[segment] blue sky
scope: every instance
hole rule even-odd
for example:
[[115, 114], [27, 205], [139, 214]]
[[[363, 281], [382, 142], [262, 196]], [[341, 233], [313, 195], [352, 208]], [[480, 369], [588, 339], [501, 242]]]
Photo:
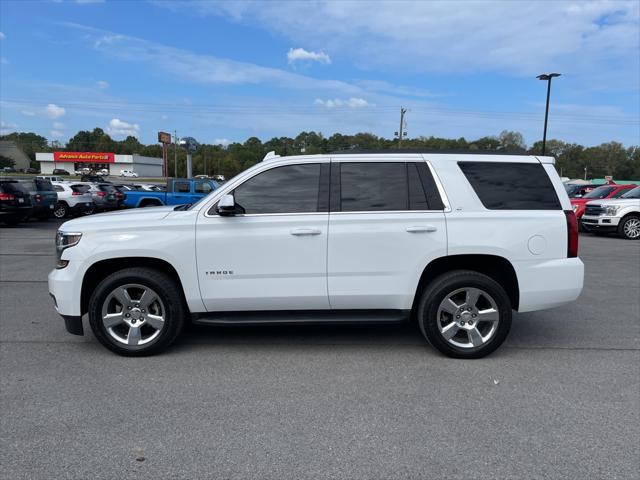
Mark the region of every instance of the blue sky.
[[450, 1], [446, 2], [286, 1], [22, 1], [0, 0], [0, 114], [2, 133], [32, 130], [50, 139], [64, 141], [81, 129], [103, 128], [118, 140], [131, 133], [147, 144], [155, 142], [157, 130], [178, 131], [178, 135], [190, 135], [205, 143], [224, 143], [254, 136], [266, 140], [274, 136], [293, 136], [303, 130], [321, 131], [324, 135], [365, 131], [390, 138], [398, 128], [400, 106], [406, 107], [408, 136], [438, 136], [473, 139], [508, 129], [522, 132], [528, 145], [541, 138], [546, 86], [534, 77], [540, 73], [555, 71], [563, 73], [554, 83], [548, 137], [591, 145], [613, 140], [629, 145], [640, 144], [640, 2], [562, 2]]

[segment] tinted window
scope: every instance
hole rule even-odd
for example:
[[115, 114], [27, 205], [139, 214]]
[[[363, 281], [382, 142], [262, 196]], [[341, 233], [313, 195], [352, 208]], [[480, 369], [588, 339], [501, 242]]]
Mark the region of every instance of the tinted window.
[[50, 181], [48, 180], [39, 179], [35, 179], [35, 184], [38, 191], [53, 191], [53, 187]]
[[610, 198], [619, 198], [630, 190], [625, 188], [626, 189], [621, 189], [616, 192], [612, 195], [611, 194]]
[[427, 197], [425, 192], [418, 172], [418, 168], [415, 163], [408, 163], [407, 166], [408, 182], [409, 204], [411, 210], [428, 210], [429, 206], [427, 201]]
[[307, 164], [303, 165], [292, 165], [274, 168], [256, 175], [235, 189], [234, 194], [235, 203], [241, 213], [252, 214], [279, 213], [294, 213], [315, 212], [319, 211], [320, 164]]
[[622, 198], [632, 199], [636, 199], [640, 198], [640, 187], [637, 187], [630, 190], [626, 190]]
[[206, 194], [211, 193], [212, 189], [211, 185], [207, 182], [196, 182], [195, 185], [195, 190], [193, 190], [197, 193], [202, 193]]
[[601, 186], [587, 193], [583, 198], [600, 199], [605, 198], [617, 187], [605, 186]]
[[553, 210], [561, 208], [556, 192], [546, 172], [540, 163], [479, 162], [458, 162], [459, 166], [470, 183], [484, 206], [488, 209], [497, 210]]
[[74, 192], [81, 193], [87, 193], [90, 189], [90, 187], [85, 185], [74, 185], [70, 187]]
[[64, 188], [63, 187], [58, 185], [54, 185], [53, 188], [56, 192], [63, 192], [64, 190]]
[[361, 163], [340, 163], [340, 195], [341, 211], [381, 211], [408, 210], [408, 199], [406, 169], [405, 163], [395, 162], [384, 163], [372, 162]]
[[189, 183], [185, 182], [176, 182], [174, 185], [174, 191], [180, 193], [189, 193], [190, 191], [190, 187]]
[[17, 182], [3, 182], [2, 185], [4, 191], [8, 193], [28, 193], [24, 186]]

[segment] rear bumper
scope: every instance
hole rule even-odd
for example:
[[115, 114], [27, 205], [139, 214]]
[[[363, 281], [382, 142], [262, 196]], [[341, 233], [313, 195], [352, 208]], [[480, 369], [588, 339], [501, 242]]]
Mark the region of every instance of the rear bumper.
[[72, 206], [69, 206], [70, 211], [73, 213], [83, 213], [92, 209], [95, 209], [95, 206], [93, 202], [89, 203], [87, 202], [83, 202], [85, 203], [78, 203]]
[[579, 258], [567, 258], [537, 262], [519, 262], [514, 265], [518, 279], [520, 292], [519, 312], [524, 312], [540, 310], [557, 307], [574, 301], [578, 298], [583, 288], [584, 276], [584, 265]]

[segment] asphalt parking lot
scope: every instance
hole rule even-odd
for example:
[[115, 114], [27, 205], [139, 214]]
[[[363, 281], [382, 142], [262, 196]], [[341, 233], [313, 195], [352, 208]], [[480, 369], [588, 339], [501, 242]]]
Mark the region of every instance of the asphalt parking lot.
[[339, 478], [358, 479], [639, 478], [640, 461], [640, 242], [581, 235], [580, 255], [586, 265], [585, 290], [576, 304], [549, 311], [516, 315], [509, 339], [489, 358], [469, 362], [445, 358], [426, 345], [417, 328], [409, 325], [329, 327], [191, 328], [169, 353], [156, 357], [135, 359], [115, 356], [99, 345], [88, 329], [84, 338], [67, 334], [48, 297], [46, 277], [54, 262], [53, 238], [58, 222], [51, 221], [0, 229], [0, 477], [8, 479], [93, 478], [260, 478], [264, 479]]

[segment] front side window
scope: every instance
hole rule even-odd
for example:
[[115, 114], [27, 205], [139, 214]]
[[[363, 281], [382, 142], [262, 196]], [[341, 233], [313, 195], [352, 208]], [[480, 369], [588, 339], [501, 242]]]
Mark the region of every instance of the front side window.
[[190, 186], [188, 182], [176, 182], [175, 185], [175, 192], [180, 193], [189, 193], [190, 191]]
[[247, 214], [307, 213], [320, 211], [319, 206], [320, 176], [320, 164], [303, 164], [301, 165], [289, 165], [275, 168], [259, 173], [236, 188], [233, 193], [238, 213]]
[[207, 182], [197, 182], [196, 181], [194, 190], [196, 194], [197, 193], [207, 194], [211, 192], [213, 190], [212, 189], [211, 185]]

